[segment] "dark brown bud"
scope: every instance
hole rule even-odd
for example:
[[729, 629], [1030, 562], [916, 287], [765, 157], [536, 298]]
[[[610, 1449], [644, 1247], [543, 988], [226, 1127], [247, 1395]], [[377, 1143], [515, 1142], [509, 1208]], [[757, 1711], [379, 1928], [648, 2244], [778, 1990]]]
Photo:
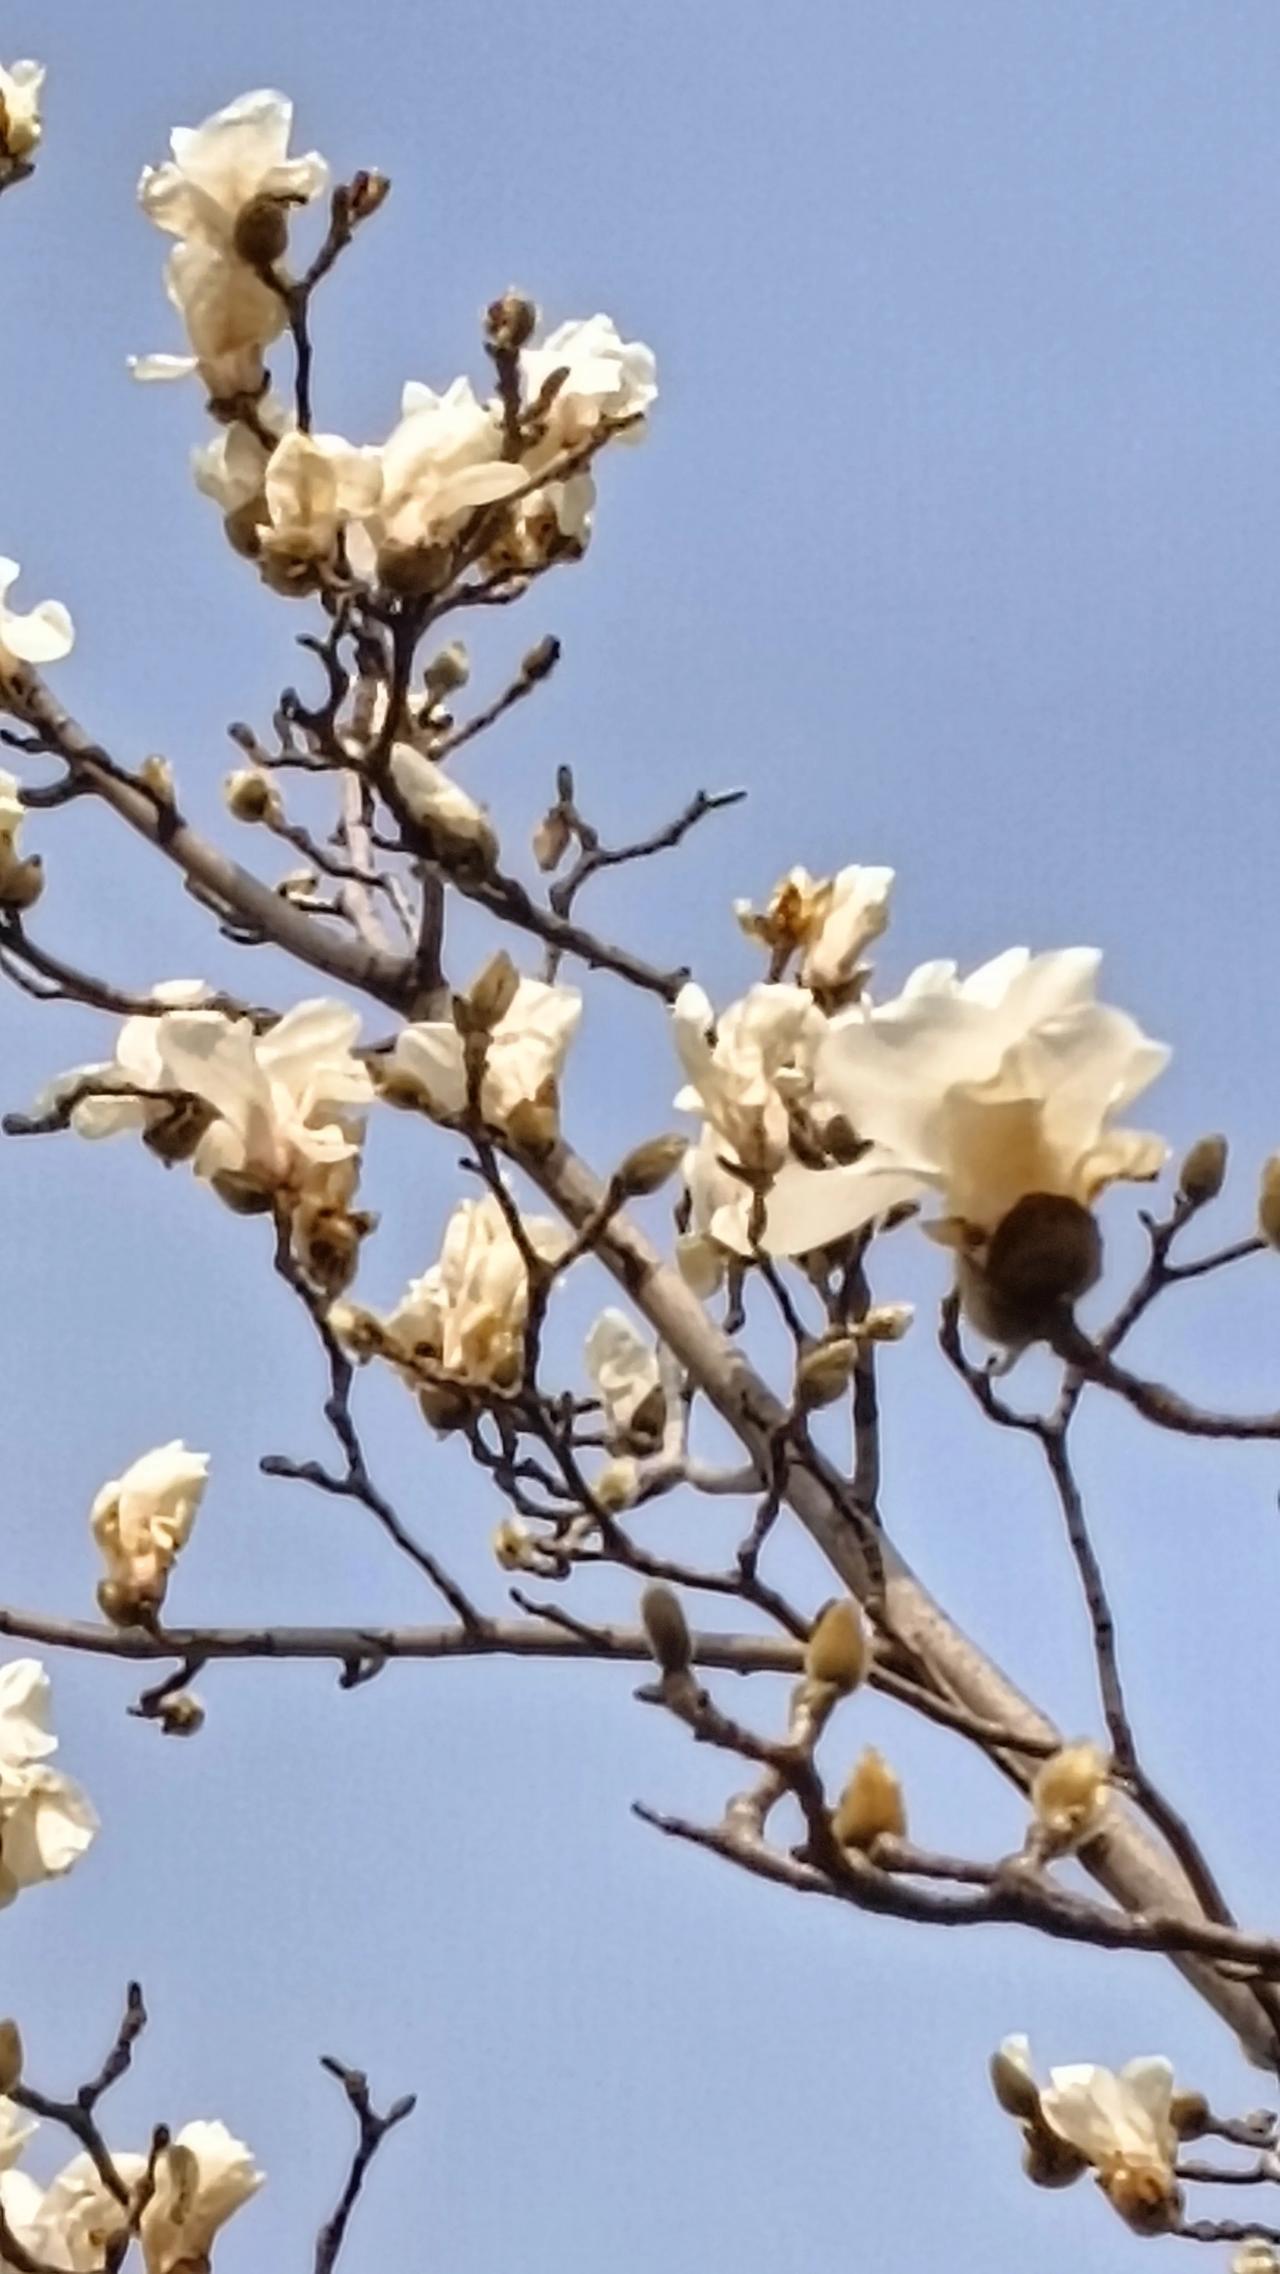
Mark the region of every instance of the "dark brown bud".
[[1026, 1194], [996, 1227], [983, 1260], [961, 1253], [957, 1257], [957, 1280], [966, 1312], [979, 1331], [1012, 1347], [1037, 1339], [1049, 1328], [1063, 1307], [1074, 1302], [1096, 1282], [1102, 1265], [1102, 1236], [1090, 1211], [1074, 1200], [1056, 1194]]
[[1215, 1199], [1222, 1190], [1228, 1162], [1228, 1142], [1223, 1134], [1204, 1136], [1190, 1147], [1180, 1167], [1177, 1187], [1184, 1198], [1198, 1207]]
[[372, 217], [386, 201], [392, 186], [389, 177], [375, 170], [360, 170], [353, 178], [347, 190], [348, 213], [352, 223], [360, 223]]
[[561, 642], [553, 635], [547, 635], [522, 657], [519, 676], [526, 685], [535, 685], [549, 676], [560, 658]]
[[234, 225], [233, 242], [235, 253], [253, 268], [268, 268], [283, 255], [288, 246], [288, 214], [286, 205], [278, 198], [269, 194], [259, 194], [241, 208]]
[[537, 321], [537, 306], [514, 288], [510, 288], [487, 308], [484, 321], [485, 344], [492, 354], [512, 355], [525, 345], [531, 337]]

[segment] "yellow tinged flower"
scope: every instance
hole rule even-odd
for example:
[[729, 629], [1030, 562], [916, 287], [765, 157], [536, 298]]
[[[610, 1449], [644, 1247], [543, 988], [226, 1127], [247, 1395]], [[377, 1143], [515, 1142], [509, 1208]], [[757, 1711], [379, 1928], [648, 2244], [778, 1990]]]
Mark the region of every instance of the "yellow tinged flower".
[[877, 1750], [868, 1746], [860, 1756], [840, 1798], [833, 1819], [833, 1832], [840, 1845], [867, 1851], [880, 1836], [905, 1837], [907, 1826], [904, 1800], [899, 1780], [891, 1767]]

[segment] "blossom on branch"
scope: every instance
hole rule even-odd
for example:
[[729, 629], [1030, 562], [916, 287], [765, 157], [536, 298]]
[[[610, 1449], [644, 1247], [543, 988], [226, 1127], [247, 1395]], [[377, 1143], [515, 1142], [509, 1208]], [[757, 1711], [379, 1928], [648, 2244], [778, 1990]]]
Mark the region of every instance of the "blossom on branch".
[[187, 329], [191, 350], [188, 356], [159, 355], [134, 360], [134, 376], [143, 379], [179, 378], [198, 371], [213, 400], [258, 393], [263, 381], [262, 350], [285, 328], [286, 312], [282, 295], [258, 272], [286, 250], [288, 209], [315, 199], [328, 183], [328, 168], [318, 153], [288, 158], [293, 106], [282, 94], [263, 89], [243, 96], [193, 129], [177, 128], [171, 136], [172, 162], [144, 169], [137, 193], [146, 217], [179, 241], [166, 267], [166, 288]]
[[735, 900], [734, 911], [743, 930], [769, 949], [779, 968], [784, 968], [794, 955], [800, 954], [799, 984], [826, 996], [848, 988], [863, 976], [862, 956], [887, 927], [894, 871], [886, 867], [850, 865], [831, 878], [815, 879], [802, 866], [791, 869], [777, 884], [764, 911], [755, 911], [747, 901]]
[[190, 1451], [180, 1439], [148, 1452], [131, 1464], [121, 1477], [104, 1484], [93, 1502], [90, 1518], [92, 1533], [106, 1563], [106, 1577], [99, 1589], [99, 1600], [106, 1614], [124, 1625], [155, 1616], [162, 1605], [173, 1564], [189, 1537], [207, 1480], [209, 1456]]
[[262, 2185], [265, 2175], [256, 2167], [251, 2151], [219, 2121], [199, 2120], [186, 2124], [156, 2158], [154, 2191], [142, 2211], [139, 2229], [146, 2274], [184, 2274], [185, 2269], [207, 2265], [216, 2234]]
[[1117, 2072], [1087, 2063], [1054, 2068], [1039, 2098], [1043, 2122], [1091, 2166], [1114, 2209], [1139, 2231], [1164, 2232], [1176, 2217], [1181, 2198], [1174, 2174], [1178, 2141], [1173, 2115], [1174, 2075], [1170, 2063], [1161, 2056], [1134, 2059]]
[[442, 395], [423, 383], [410, 381], [403, 388], [400, 419], [378, 454], [380, 481], [377, 496], [363, 516], [361, 529], [353, 533], [352, 560], [360, 574], [375, 574], [394, 586], [412, 585], [419, 574], [432, 578], [431, 554], [449, 543], [478, 509], [511, 495], [527, 478], [522, 467], [502, 459], [503, 432], [494, 405], [479, 402], [468, 379], [459, 376]]
[[[521, 977], [508, 1006], [480, 1042], [485, 1054], [479, 1093], [480, 1114], [487, 1123], [519, 1134], [522, 1109], [557, 1113], [560, 1076], [582, 1016], [583, 1000], [578, 989]], [[453, 1021], [440, 1020], [411, 1023], [398, 1033], [389, 1061], [391, 1082], [420, 1097], [434, 1115], [451, 1120], [464, 1115], [468, 1101], [467, 1046]]]
[[34, 1659], [20, 1659], [0, 1667], [0, 1907], [9, 1904], [22, 1889], [68, 1872], [90, 1845], [98, 1828], [97, 1817], [80, 1787], [47, 1764], [58, 1743], [47, 1726], [51, 1683], [42, 1665]]
[[602, 1406], [609, 1440], [623, 1447], [649, 1449], [661, 1435], [665, 1419], [665, 1401], [657, 1352], [617, 1308], [606, 1308], [596, 1320], [586, 1339], [586, 1362]]
[[[44, 2190], [25, 2172], [13, 2171], [0, 2175], [0, 2205], [19, 2244], [39, 2263], [75, 2274], [100, 2274], [111, 2248], [125, 2237], [130, 2210], [105, 2183], [88, 2152], [80, 2152]], [[112, 2164], [127, 2192], [136, 2189], [145, 2177], [146, 2157], [128, 2151], [112, 2153]]]
[[[460, 1203], [447, 1223], [439, 1261], [410, 1285], [394, 1310], [381, 1322], [389, 1357], [400, 1362], [411, 1382], [440, 1381], [470, 1390], [510, 1392], [522, 1379], [530, 1290], [528, 1263], [502, 1206], [493, 1194]], [[536, 1216], [521, 1218], [522, 1240], [540, 1264], [552, 1265], [565, 1253], [569, 1235], [553, 1220]]]

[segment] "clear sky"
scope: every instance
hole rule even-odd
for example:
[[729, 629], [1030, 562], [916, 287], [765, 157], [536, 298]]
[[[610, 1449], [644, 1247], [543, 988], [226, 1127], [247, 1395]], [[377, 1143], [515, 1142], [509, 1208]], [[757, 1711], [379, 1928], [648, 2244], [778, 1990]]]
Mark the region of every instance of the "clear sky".
[[[478, 649], [479, 684], [548, 629], [566, 641], [553, 685], [477, 753], [469, 779], [519, 835], [566, 757], [607, 831], [661, 822], [697, 784], [747, 783], [749, 806], [607, 899], [614, 928], [669, 947], [723, 997], [754, 975], [727, 908], [792, 862], [892, 861], [900, 876], [886, 975], [929, 955], [1095, 941], [1109, 952], [1109, 991], [1177, 1049], [1150, 1111], [1176, 1144], [1223, 1125], [1238, 1141], [1222, 1232], [1248, 1228], [1257, 1160], [1278, 1141], [1275, 827], [1280, 678], [1279, 16], [1268, 0], [819, 0], [426, 8], [414, 0], [226, 0], [217, 8], [32, 4], [4, 8], [3, 52], [49, 62], [48, 134], [37, 183], [3, 202], [2, 547], [76, 614], [80, 642], [58, 685], [121, 756], [168, 751], [192, 808], [216, 825], [229, 718], [267, 720], [301, 625], [227, 550], [185, 467], [202, 425], [198, 389], [133, 389], [126, 354], [179, 344], [133, 184], [170, 129], [259, 84], [294, 94], [302, 146], [390, 173], [395, 195], [326, 293], [320, 320], [320, 420], [360, 438], [386, 431], [404, 378], [482, 377], [477, 311], [514, 280], [558, 319], [602, 308], [657, 349], [664, 391], [644, 451], [614, 454], [589, 564], [546, 583]], [[513, 1666], [402, 1669], [349, 1696], [323, 1670], [214, 1670], [204, 1734], [185, 1747], [126, 1717], [128, 1670], [56, 1666], [65, 1762], [95, 1793], [106, 1828], [71, 1883], [24, 1899], [0, 1923], [0, 2004], [21, 2014], [38, 2082], [78, 2081], [108, 2042], [127, 1975], [142, 1976], [155, 2017], [119, 2125], [219, 2114], [255, 2146], [271, 2184], [218, 2253], [223, 2274], [302, 2263], [344, 2169], [347, 2117], [314, 2059], [331, 2050], [421, 2105], [376, 2172], [344, 2266], [535, 2274], [910, 2265], [1121, 2273], [1141, 2249], [1087, 2194], [1034, 2194], [983, 2082], [990, 2045], [1020, 2026], [1049, 2060], [1170, 2052], [1183, 2076], [1239, 2108], [1261, 2094], [1192, 1997], [1156, 1964], [830, 1915], [663, 1843], [628, 1815], [631, 1798], [714, 1813], [726, 1770], [632, 1700], [626, 1673]], [[173, 1434], [214, 1452], [214, 1481], [171, 1608], [190, 1618], [429, 1618], [432, 1606], [353, 1513], [256, 1475], [260, 1452], [320, 1450], [317, 1363], [247, 1224], [134, 1150], [59, 1142], [5, 1152], [6, 1598], [84, 1614], [95, 1579], [84, 1514], [101, 1479]], [[1274, 1921], [1276, 1460], [1158, 1442], [1111, 1415], [1089, 1425], [1086, 1468], [1152, 1764], [1209, 1832], [1246, 1916]], [[983, 1433], [931, 1349], [927, 1315], [888, 1369], [887, 1514], [932, 1584], [1071, 1728], [1096, 1726], [1083, 1627], [1032, 1453]], [[50, 828], [42, 934], [132, 985], [198, 970], [287, 1001], [292, 976], [213, 948], [170, 876], [76, 814]], [[675, 1079], [662, 1016], [597, 989], [568, 1118], [597, 1159], [667, 1123]], [[1017, 1842], [1018, 1808], [982, 1771], [884, 1707], [854, 1701], [839, 1742], [879, 1741], [901, 1769], [920, 1838], [995, 1853]], [[1206, 1398], [1275, 1399], [1275, 1290], [1258, 1278], [1181, 1304], [1148, 1350]], [[497, 1504], [391, 1393], [371, 1399], [378, 1463], [409, 1509], [476, 1574]], [[376, 1292], [425, 1265], [459, 1178], [444, 1140], [384, 1181]], [[6, 1000], [4, 1105], [107, 1039], [90, 1018]], [[941, 1266], [907, 1244], [878, 1291], [936, 1299]]]

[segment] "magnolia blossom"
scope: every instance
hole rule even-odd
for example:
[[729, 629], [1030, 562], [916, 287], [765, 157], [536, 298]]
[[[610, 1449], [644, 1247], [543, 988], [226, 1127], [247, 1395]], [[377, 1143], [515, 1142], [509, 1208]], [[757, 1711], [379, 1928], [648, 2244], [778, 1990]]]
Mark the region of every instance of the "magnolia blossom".
[[449, 542], [478, 508], [508, 496], [528, 478], [521, 467], [502, 459], [502, 428], [492, 406], [479, 402], [468, 379], [460, 377], [441, 395], [423, 383], [408, 381], [402, 392], [402, 417], [380, 450], [380, 483], [376, 501], [364, 515], [361, 530], [353, 532], [350, 557], [361, 574], [387, 569], [399, 559]]
[[94, 1812], [79, 1787], [46, 1764], [58, 1744], [48, 1728], [50, 1685], [45, 1669], [35, 1659], [21, 1659], [0, 1666], [0, 1907], [10, 1903], [23, 1888], [68, 1872], [91, 1843], [98, 1827]]
[[803, 956], [799, 974], [801, 984], [826, 995], [847, 986], [860, 975], [862, 954], [887, 927], [893, 869], [852, 865], [825, 879], [814, 879], [804, 867], [792, 867], [776, 885], [764, 911], [755, 911], [748, 901], [735, 900], [734, 911], [743, 930], [763, 943], [783, 965], [800, 950]]
[[[577, 989], [521, 978], [509, 1006], [489, 1034], [479, 1105], [486, 1122], [506, 1127], [520, 1105], [554, 1104], [561, 1072], [582, 1015], [582, 996]], [[433, 1113], [450, 1119], [461, 1114], [468, 1103], [464, 1040], [451, 1020], [409, 1024], [398, 1035], [389, 1061], [393, 1076], [420, 1094]]]
[[37, 2128], [34, 2121], [24, 2115], [8, 2097], [0, 2097], [0, 2173], [8, 2171], [18, 2160], [27, 2141]]
[[381, 472], [376, 451], [354, 447], [339, 435], [294, 433], [284, 435], [264, 468], [263, 489], [267, 518], [261, 534], [263, 551], [291, 562], [326, 561], [333, 553], [340, 534], [353, 517], [372, 508], [381, 489]]
[[[439, 1261], [413, 1283], [384, 1323], [385, 1335], [407, 1360], [425, 1359], [432, 1371], [466, 1387], [511, 1389], [519, 1380], [523, 1362], [523, 1335], [528, 1314], [529, 1286], [525, 1261], [499, 1201], [492, 1194], [458, 1204], [446, 1228]], [[568, 1234], [549, 1218], [523, 1218], [524, 1235], [534, 1253], [547, 1263], [559, 1259], [568, 1244]]]
[[156, 2159], [154, 2191], [141, 2216], [140, 2237], [147, 2274], [171, 2274], [207, 2263], [215, 2237], [226, 2222], [261, 2186], [265, 2175], [257, 2169], [251, 2151], [220, 2122], [200, 2120], [185, 2125]]
[[40, 602], [24, 615], [7, 605], [7, 594], [20, 573], [18, 562], [6, 557], [0, 557], [0, 674], [13, 663], [41, 665], [61, 659], [69, 653], [74, 642], [74, 630], [70, 616], [61, 603], [50, 600]]
[[45, 66], [25, 58], [7, 67], [0, 66], [0, 148], [10, 161], [21, 161], [29, 158], [40, 142], [42, 131], [39, 109], [41, 91], [46, 74]]
[[[544, 414], [538, 438], [521, 453], [526, 473], [540, 475], [569, 453], [589, 445], [602, 430], [617, 426], [619, 440], [636, 441], [644, 434], [643, 416], [658, 394], [654, 353], [642, 343], [622, 341], [610, 317], [598, 314], [589, 319], [569, 321], [555, 329], [543, 343], [525, 348], [519, 357], [522, 394], [530, 409], [553, 377], [563, 376]], [[538, 489], [517, 506], [516, 554], [526, 551], [536, 559], [546, 550], [543, 522], [550, 518], [552, 534], [571, 547], [582, 550], [589, 538], [597, 490], [585, 464]]]
[[[157, 1044], [162, 1016], [140, 1013], [124, 1022], [117, 1037], [114, 1059], [73, 1069], [48, 1086], [37, 1099], [36, 1112], [45, 1114], [61, 1107], [69, 1095], [82, 1088], [96, 1093], [81, 1098], [71, 1110], [70, 1125], [82, 1137], [95, 1140], [133, 1129], [151, 1132], [173, 1115], [173, 1103], [136, 1094], [162, 1090], [166, 1079]], [[158, 984], [151, 992], [157, 1006], [186, 1008], [202, 1002], [210, 992], [203, 981], [177, 980]]]
[[142, 1607], [159, 1608], [174, 1561], [189, 1537], [207, 1480], [209, 1456], [190, 1451], [180, 1439], [143, 1454], [117, 1479], [104, 1484], [93, 1502], [90, 1521], [93, 1535], [106, 1563], [108, 1585], [117, 1591], [121, 1604], [136, 1611]]
[[489, 862], [496, 857], [497, 839], [489, 816], [439, 764], [407, 742], [394, 743], [389, 763], [392, 783], [412, 822], [436, 842], [443, 854], [480, 857]]
[[663, 1397], [660, 1368], [656, 1350], [617, 1308], [606, 1308], [592, 1326], [586, 1341], [586, 1363], [602, 1405], [608, 1434], [623, 1444], [636, 1439], [650, 1440], [662, 1431]]
[[[66, 2270], [66, 2274], [100, 2274], [109, 2245], [123, 2234], [128, 2222], [128, 2210], [106, 2186], [87, 2152], [80, 2152], [44, 2190], [25, 2173], [11, 2172], [0, 2179], [0, 2200], [17, 2239], [41, 2264]], [[146, 2172], [146, 2157], [133, 2151], [113, 2152], [112, 2162], [127, 2190], [135, 2189]]]
[[1040, 2114], [1047, 2126], [1090, 2164], [1115, 2208], [1136, 2226], [1164, 2223], [1179, 2197], [1174, 2171], [1179, 2141], [1173, 2119], [1174, 2073], [1164, 2057], [1144, 2057], [1129, 2062], [1118, 2073], [1088, 2063], [1055, 2068], [1040, 2096]]
[[[359, 1015], [334, 1002], [320, 1000], [301, 1003], [261, 1034], [250, 1023], [212, 1010], [178, 1009], [126, 1022], [118, 1040], [115, 1067], [86, 1069], [63, 1079], [58, 1088], [99, 1077], [108, 1091], [122, 1075], [137, 1089], [179, 1090], [205, 1109], [192, 1153], [194, 1173], [209, 1181], [234, 1180], [245, 1193], [292, 1189], [357, 1154], [363, 1128], [361, 1112], [374, 1096], [368, 1074], [350, 1050], [359, 1029]], [[109, 1095], [77, 1106], [71, 1119], [82, 1134], [98, 1137], [129, 1128], [154, 1129], [158, 1106], [145, 1096]]]
[[992, 1233], [1019, 1200], [1033, 1194], [1057, 1195], [1089, 1207], [1110, 1181], [1155, 1175], [1167, 1150], [1159, 1138], [1108, 1128], [1108, 1121], [1153, 1081], [1168, 1061], [1168, 1049], [1149, 1040], [1130, 1017], [1093, 1000], [1100, 954], [1075, 948], [1040, 955], [1014, 948], [958, 981], [953, 964], [930, 964], [916, 971], [897, 1000], [868, 1011], [857, 1005], [832, 1019], [816, 1054], [816, 1078], [826, 1098], [867, 1139], [942, 1198], [947, 1216], [980, 1235]]
[[213, 398], [256, 392], [261, 380], [261, 350], [283, 330], [287, 316], [281, 296], [256, 271], [250, 255], [271, 248], [270, 234], [253, 241], [249, 215], [308, 202], [323, 191], [329, 175], [317, 152], [293, 160], [287, 156], [293, 105], [281, 94], [264, 89], [242, 97], [194, 129], [176, 128], [171, 138], [172, 162], [144, 169], [137, 192], [142, 209], [157, 226], [180, 240], [166, 268], [166, 290], [184, 320], [192, 350], [188, 357], [154, 356], [134, 361], [135, 377], [150, 379], [176, 378], [198, 371]]

